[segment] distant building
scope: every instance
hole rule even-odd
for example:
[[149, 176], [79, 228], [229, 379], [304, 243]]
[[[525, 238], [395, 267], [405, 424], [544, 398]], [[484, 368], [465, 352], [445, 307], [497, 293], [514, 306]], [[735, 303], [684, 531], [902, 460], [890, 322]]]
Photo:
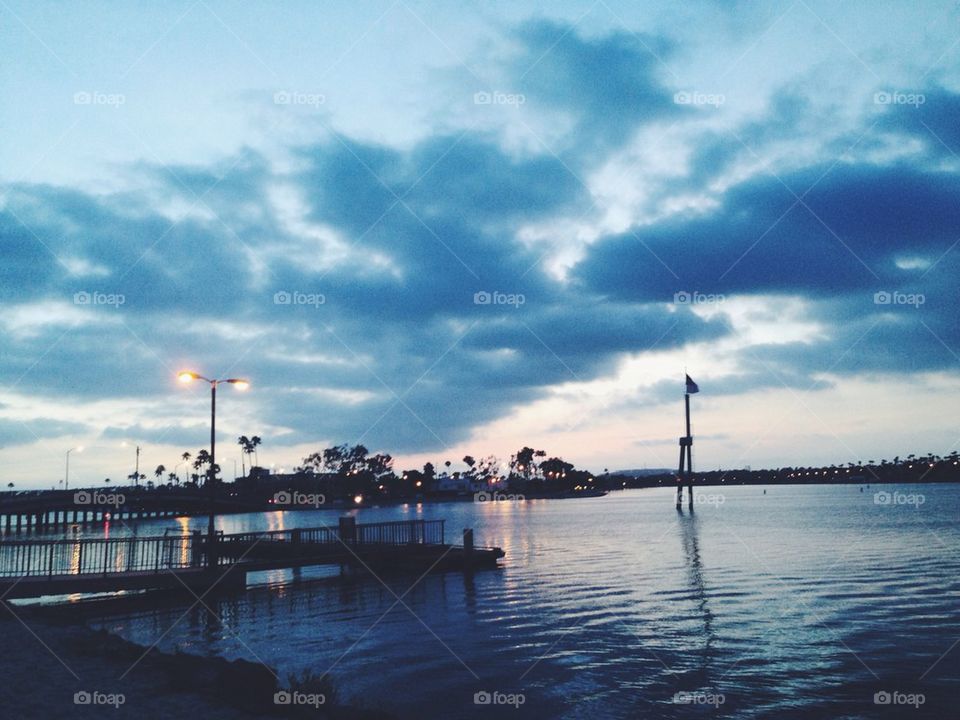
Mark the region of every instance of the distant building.
[[488, 490], [496, 485], [490, 484], [486, 478], [480, 478], [457, 474], [451, 475], [443, 474], [436, 477], [435, 486], [438, 492], [453, 492], [466, 494], [470, 494]]

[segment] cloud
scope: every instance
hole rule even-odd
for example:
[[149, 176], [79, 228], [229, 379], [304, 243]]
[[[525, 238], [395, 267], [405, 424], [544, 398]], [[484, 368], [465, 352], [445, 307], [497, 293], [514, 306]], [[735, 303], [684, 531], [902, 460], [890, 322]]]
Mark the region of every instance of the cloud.
[[[72, 403], [136, 397], [163, 411], [156, 417], [107, 422], [100, 435], [195, 446], [198, 425], [175, 419], [190, 390], [175, 396], [169, 380], [185, 364], [209, 373], [250, 375], [255, 385], [233, 419], [269, 428], [275, 445], [352, 441], [397, 452], [417, 452], [453, 444], [562, 384], [611, 376], [624, 358], [701, 343], [729, 360], [736, 370], [712, 383], [712, 393], [743, 393], [766, 387], [808, 388], [824, 373], [918, 372], [952, 365], [959, 339], [955, 320], [960, 183], [944, 147], [956, 150], [957, 95], [933, 88], [921, 108], [882, 108], [877, 133], [923, 139], [923, 153], [876, 161], [856, 152], [837, 161], [818, 150], [848, 138], [812, 116], [809, 86], [790, 84], [771, 98], [766, 115], [731, 124], [735, 137], [694, 109], [675, 103], [662, 60], [671, 59], [675, 46], [661, 38], [618, 31], [588, 36], [569, 25], [533, 20], [510, 32], [511, 50], [495, 67], [506, 91], [525, 95], [520, 121], [545, 139], [519, 149], [491, 130], [441, 128], [410, 147], [398, 148], [329, 133], [284, 152], [286, 163], [246, 148], [218, 163], [162, 167], [138, 162], [130, 168], [131, 188], [109, 195], [44, 184], [9, 184], [0, 212], [4, 379], [24, 378], [31, 393]], [[642, 129], [676, 121], [687, 164], [648, 181], [643, 197], [662, 207], [613, 236], [591, 224], [598, 196], [577, 178], [621, 157]], [[823, 333], [797, 342], [742, 344], [723, 307], [710, 312], [674, 301], [677, 292], [766, 297], [775, 318], [777, 297], [798, 297]], [[522, 231], [533, 226], [567, 232], [570, 217], [588, 225], [576, 250], [583, 256], [561, 281], [544, 271], [543, 248]], [[674, 383], [655, 383], [631, 401], [653, 406], [676, 394]], [[924, 295], [923, 306], [874, 302], [878, 292]], [[777, 147], [776, 162], [758, 169], [737, 136], [755, 152]], [[684, 192], [705, 200], [680, 213], [663, 209]], [[77, 303], [76, 293], [120, 296], [123, 303]], [[53, 423], [44, 432], [65, 433], [85, 428]], [[12, 424], [12, 442], [31, 442]]]
[[[13, 372], [28, 373], [31, 392], [75, 400], [134, 397], [153, 402], [171, 395], [170, 378], [184, 363], [213, 374], [238, 372], [253, 378], [258, 420], [274, 430], [276, 444], [365, 439], [368, 444], [412, 452], [465, 439], [476, 427], [548, 392], [552, 383], [591, 379], [611, 370], [623, 355], [715, 337], [728, 331], [724, 324], [658, 304], [606, 301], [602, 295], [553, 281], [539, 266], [540, 253], [516, 237], [518, 225], [583, 206], [584, 191], [555, 157], [512, 157], [484, 136], [441, 136], [404, 151], [335, 138], [299, 150], [301, 164], [292, 174], [282, 174], [246, 155], [225, 176], [216, 169], [173, 168], [169, 188], [186, 202], [221, 180], [237, 187], [237, 193], [206, 193], [210, 211], [172, 220], [150, 204], [156, 188], [137, 194], [94, 196], [47, 186], [17, 185], [3, 218], [15, 227], [14, 211], [36, 234], [49, 239], [50, 249], [107, 268], [105, 277], [74, 277], [68, 268], [50, 262], [43, 283], [26, 284], [24, 276], [14, 278], [12, 293], [21, 308], [70, 300], [78, 290], [122, 295], [123, 304], [69, 306], [74, 314], [53, 325], [38, 323], [30, 338], [8, 335]], [[268, 188], [292, 185], [306, 199], [305, 219], [339, 239], [337, 252], [291, 233], [277, 219]], [[159, 428], [136, 423], [104, 428], [104, 437], [134, 436], [184, 444], [194, 434], [183, 422]], [[523, 297], [522, 305], [478, 304], [478, 292]], [[140, 167], [154, 182], [167, 176]]]
[[671, 220], [601, 240], [574, 270], [575, 276], [593, 290], [633, 301], [664, 301], [680, 290], [698, 290], [705, 293], [801, 293], [815, 296], [838, 295], [907, 282], [914, 276], [896, 265], [899, 255], [921, 253], [935, 259], [955, 243], [960, 209], [953, 200], [960, 191], [960, 178], [952, 174], [922, 171], [908, 166], [882, 167], [845, 165], [808, 168], [778, 177], [754, 177], [727, 191], [718, 210]]
[[900, 136], [912, 136], [921, 140], [933, 157], [960, 161], [960, 127], [956, 121], [960, 111], [960, 94], [954, 93], [940, 86], [935, 85], [912, 91], [894, 90], [880, 90], [875, 96], [875, 101], [879, 103], [884, 112], [877, 125], [878, 129]]
[[663, 60], [673, 52], [672, 44], [666, 38], [638, 33], [612, 32], [599, 37], [589, 38], [575, 31], [572, 26], [544, 20], [525, 23], [515, 33], [522, 48], [509, 65], [509, 82], [516, 92], [523, 93], [531, 105], [557, 112], [569, 120], [570, 131], [558, 151], [562, 154], [567, 151], [581, 158], [622, 145], [640, 125], [680, 114], [684, 110], [673, 101], [674, 92], [666, 86], [661, 76], [666, 73]]
[[9, 418], [0, 418], [0, 447], [7, 447], [30, 443], [41, 440], [78, 435], [90, 431], [89, 427], [81, 423], [64, 421], [51, 418], [40, 418], [20, 420]]

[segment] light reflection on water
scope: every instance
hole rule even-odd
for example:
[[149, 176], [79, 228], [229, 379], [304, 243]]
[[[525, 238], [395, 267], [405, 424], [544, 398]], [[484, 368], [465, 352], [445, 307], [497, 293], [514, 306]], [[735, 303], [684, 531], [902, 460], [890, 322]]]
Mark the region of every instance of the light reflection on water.
[[[515, 503], [449, 503], [352, 510], [360, 523], [412, 518], [446, 518], [448, 541], [473, 526], [478, 543], [506, 549], [502, 571], [429, 576], [411, 588], [416, 576], [392, 576], [385, 582], [339, 580], [292, 588], [259, 589], [213, 605], [221, 620], [193, 610], [162, 639], [161, 648], [263, 660], [285, 676], [306, 669], [331, 672], [342, 695], [413, 718], [440, 707], [449, 718], [529, 717], [542, 718], [649, 717], [849, 717], [946, 716], [960, 695], [960, 647], [938, 661], [960, 635], [959, 487], [925, 485], [908, 488], [927, 497], [922, 506], [874, 505], [872, 490], [836, 487], [721, 488], [724, 502], [676, 513], [671, 490], [627, 491], [601, 498]], [[232, 532], [337, 524], [338, 511], [303, 511], [221, 517], [219, 528]], [[184, 610], [172, 609], [112, 619], [103, 625], [148, 644], [165, 634]], [[874, 692], [925, 692], [926, 704], [920, 711], [873, 705]], [[523, 708], [474, 706], [473, 693], [483, 690], [525, 694]], [[205, 518], [139, 523], [140, 535], [205, 528]], [[723, 694], [719, 708], [673, 702], [677, 692]], [[277, 570], [260, 580], [289, 581], [294, 574]], [[303, 570], [302, 579], [329, 573]]]

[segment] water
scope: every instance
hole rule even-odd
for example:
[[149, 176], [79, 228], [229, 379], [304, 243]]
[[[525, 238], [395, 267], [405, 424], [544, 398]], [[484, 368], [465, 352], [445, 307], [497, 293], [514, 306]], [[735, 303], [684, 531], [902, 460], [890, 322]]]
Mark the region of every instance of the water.
[[[705, 488], [693, 513], [674, 511], [672, 490], [619, 491], [606, 497], [509, 503], [456, 503], [357, 510], [358, 522], [419, 518], [447, 518], [448, 539], [465, 527], [474, 527], [478, 544], [497, 545], [507, 551], [502, 570], [464, 575], [403, 576], [348, 582], [339, 579], [283, 588], [262, 588], [233, 599], [208, 603], [220, 619], [198, 609], [176, 608], [105, 620], [102, 625], [138, 642], [203, 654], [259, 659], [286, 675], [305, 670], [332, 674], [341, 698], [389, 710], [404, 718], [431, 716], [461, 718], [805, 717], [953, 717], [960, 686], [960, 571], [960, 488], [941, 484], [883, 489], [923, 495], [923, 504], [876, 504], [873, 489], [812, 486]], [[220, 519], [226, 532], [336, 523], [336, 511], [237, 515]], [[474, 704], [474, 694], [482, 691], [524, 695], [522, 706]], [[924, 695], [922, 707], [875, 704], [874, 694], [882, 692]], [[140, 534], [205, 524], [201, 519], [140, 523]]]

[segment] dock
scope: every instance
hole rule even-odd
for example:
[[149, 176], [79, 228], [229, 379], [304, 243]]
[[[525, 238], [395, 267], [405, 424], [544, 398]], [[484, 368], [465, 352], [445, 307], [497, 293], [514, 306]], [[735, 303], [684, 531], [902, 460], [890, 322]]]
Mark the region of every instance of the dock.
[[342, 517], [337, 525], [285, 530], [215, 535], [213, 543], [202, 533], [138, 537], [17, 540], [0, 541], [0, 599], [160, 589], [199, 592], [245, 589], [249, 572], [323, 565], [336, 565], [374, 572], [385, 569], [408, 569], [422, 571], [466, 571], [495, 568], [505, 553], [500, 548], [474, 546], [472, 530], [464, 530], [462, 546], [445, 543], [445, 520], [411, 520], [358, 525], [353, 517]]

